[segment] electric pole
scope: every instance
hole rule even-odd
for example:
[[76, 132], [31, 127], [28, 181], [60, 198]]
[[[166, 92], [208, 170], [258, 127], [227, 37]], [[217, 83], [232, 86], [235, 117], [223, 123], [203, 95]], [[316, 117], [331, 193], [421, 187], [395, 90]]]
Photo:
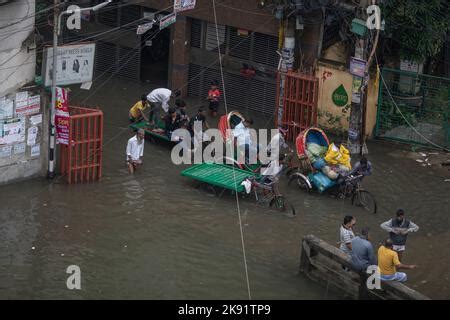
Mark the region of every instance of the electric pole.
[[48, 173], [47, 175], [49, 179], [53, 179], [55, 176], [55, 117], [56, 95], [56, 86], [57, 64], [57, 48], [58, 44], [59, 4], [59, 0], [54, 0], [54, 7], [53, 30], [53, 51], [52, 74], [52, 85], [51, 89], [52, 95], [50, 111], [49, 128], [49, 154]]

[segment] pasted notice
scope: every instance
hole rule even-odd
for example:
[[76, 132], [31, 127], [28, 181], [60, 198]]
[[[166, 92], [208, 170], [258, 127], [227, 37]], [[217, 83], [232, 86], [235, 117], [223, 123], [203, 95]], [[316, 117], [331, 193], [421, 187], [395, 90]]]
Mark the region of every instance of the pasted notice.
[[38, 114], [38, 115], [31, 116], [30, 119], [31, 124], [34, 126], [39, 124], [42, 123], [42, 114]]
[[2, 146], [4, 147], [0, 147], [0, 158], [9, 157], [11, 156], [12, 148], [12, 146]]
[[24, 143], [19, 143], [14, 145], [14, 154], [16, 155], [25, 153], [26, 148], [26, 144]]
[[38, 157], [40, 154], [40, 145], [38, 144], [39, 145], [35, 145], [31, 147], [31, 157]]
[[36, 143], [36, 139], [38, 131], [38, 127], [34, 126], [28, 129], [27, 144], [29, 146], [34, 146]]
[[10, 118], [13, 117], [14, 105], [14, 101], [6, 98], [0, 98], [0, 119]]
[[0, 144], [10, 144], [18, 142], [22, 142], [25, 141], [25, 118], [14, 118], [16, 119], [4, 120], [3, 123], [3, 134], [0, 138]]

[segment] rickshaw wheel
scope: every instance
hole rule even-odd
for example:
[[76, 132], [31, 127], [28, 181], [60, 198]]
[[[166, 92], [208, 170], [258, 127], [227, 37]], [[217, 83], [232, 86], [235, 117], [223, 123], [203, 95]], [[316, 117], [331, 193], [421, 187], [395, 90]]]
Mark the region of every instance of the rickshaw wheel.
[[275, 206], [276, 209], [281, 212], [287, 212], [291, 214], [293, 216], [297, 215], [296, 214], [294, 207], [282, 196], [276, 196], [271, 200], [269, 205], [271, 208]]
[[294, 174], [292, 174], [289, 179], [288, 185], [289, 185], [295, 180], [297, 185], [300, 189], [305, 191], [309, 193], [311, 190], [307, 181], [302, 177], [298, 175]]

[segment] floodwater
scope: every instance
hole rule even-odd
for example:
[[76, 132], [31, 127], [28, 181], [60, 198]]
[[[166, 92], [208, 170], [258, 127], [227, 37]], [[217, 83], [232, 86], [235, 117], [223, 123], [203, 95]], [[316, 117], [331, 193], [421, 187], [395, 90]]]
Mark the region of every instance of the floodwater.
[[[93, 86], [90, 91], [73, 90], [71, 99], [92, 106], [99, 105], [105, 112], [104, 160], [104, 176], [100, 183], [67, 186], [63, 179], [48, 180], [38, 179], [0, 187], [0, 298], [14, 299], [247, 299], [248, 295], [236, 199], [232, 196], [216, 197], [195, 187], [195, 183], [179, 175], [186, 166], [172, 165], [169, 145], [146, 142], [143, 168], [134, 175], [129, 175], [124, 165], [126, 141], [131, 136], [127, 126], [128, 108], [143, 94], [159, 84], [138, 84], [115, 81], [107, 81], [103, 87]], [[374, 216], [339, 200], [316, 194], [306, 195], [294, 187], [288, 188], [286, 179], [281, 182], [281, 189], [296, 207], [297, 216], [293, 218], [259, 205], [248, 199], [239, 201], [242, 220], [250, 288], [252, 299], [335, 299], [341, 297], [299, 275], [300, 243], [303, 236], [313, 234], [333, 244], [338, 240], [339, 225], [345, 214], [356, 215], [358, 229], [367, 224], [373, 231], [372, 241], [376, 244], [386, 236], [379, 227], [380, 223], [390, 218], [400, 206], [406, 210], [408, 217], [420, 226], [419, 232], [409, 236], [404, 263], [418, 263], [419, 269], [408, 272], [410, 286], [434, 299], [450, 299], [450, 238], [449, 199], [450, 183], [444, 181], [448, 173], [435, 167], [422, 167], [397, 146], [378, 142], [369, 144], [370, 159], [374, 166], [374, 174], [363, 183], [377, 198], [379, 210]], [[70, 265], [80, 265], [82, 290], [67, 290], [65, 269]], [[260, 127], [273, 125], [272, 118], [254, 115]]]

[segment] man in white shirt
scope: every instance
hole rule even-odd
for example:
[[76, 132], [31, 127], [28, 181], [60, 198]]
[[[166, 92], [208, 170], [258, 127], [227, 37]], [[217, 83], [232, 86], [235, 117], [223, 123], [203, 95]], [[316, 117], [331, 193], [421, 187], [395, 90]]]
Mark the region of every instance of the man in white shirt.
[[157, 88], [152, 91], [147, 95], [147, 99], [150, 103], [151, 107], [150, 116], [151, 122], [155, 123], [160, 120], [160, 113], [161, 107], [166, 114], [169, 109], [169, 102], [172, 97], [175, 97], [171, 90], [164, 88]]
[[257, 155], [258, 149], [252, 143], [250, 131], [250, 127], [253, 123], [253, 119], [245, 119], [245, 120], [236, 125], [233, 131], [233, 137], [236, 138], [236, 144], [239, 151], [245, 151], [245, 163], [248, 164], [250, 163], [250, 150], [252, 154]]
[[128, 169], [130, 174], [134, 173], [138, 166], [142, 165], [143, 161], [142, 160], [144, 148], [145, 142], [144, 144], [145, 132], [143, 129], [139, 129], [136, 135], [129, 139], [126, 150], [126, 160]]

